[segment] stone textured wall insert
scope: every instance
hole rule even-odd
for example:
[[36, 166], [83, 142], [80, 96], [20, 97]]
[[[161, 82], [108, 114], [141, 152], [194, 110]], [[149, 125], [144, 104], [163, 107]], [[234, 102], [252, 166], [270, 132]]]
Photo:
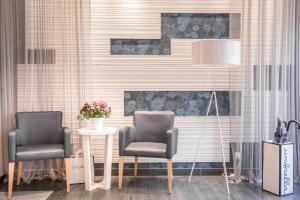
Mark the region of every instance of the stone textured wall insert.
[[220, 39], [233, 38], [238, 39], [239, 35], [235, 32], [239, 32], [240, 26], [240, 14], [236, 14], [220, 13], [216, 14], [212, 13], [161, 13], [161, 39], [110, 39], [111, 47], [111, 55], [171, 55], [171, 39], [175, 38], [178, 39]]
[[[134, 111], [139, 110], [162, 111], [173, 111], [176, 116], [203, 116], [206, 114], [207, 108], [210, 98], [212, 91], [124, 91], [124, 115], [129, 116], [133, 115]], [[240, 115], [240, 98], [236, 98], [236, 96], [240, 96], [240, 92], [236, 91], [218, 91], [217, 94], [219, 113], [221, 116], [225, 116]], [[215, 115], [215, 109], [214, 102], [209, 115]], [[230, 102], [232, 96], [239, 101], [234, 103]]]

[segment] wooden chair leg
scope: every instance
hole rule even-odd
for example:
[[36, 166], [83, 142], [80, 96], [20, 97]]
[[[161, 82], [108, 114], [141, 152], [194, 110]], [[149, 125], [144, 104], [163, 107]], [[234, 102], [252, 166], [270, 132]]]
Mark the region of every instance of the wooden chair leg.
[[18, 161], [18, 172], [17, 181], [17, 185], [20, 185], [21, 176], [22, 176], [23, 162], [22, 161]]
[[168, 174], [168, 192], [171, 193], [172, 193], [172, 160], [170, 159], [167, 160]]
[[58, 180], [62, 180], [61, 167], [61, 159], [55, 159], [55, 164], [57, 171], [57, 176]]
[[124, 158], [125, 157], [120, 156], [119, 161], [119, 187], [117, 188], [121, 189], [122, 187], [123, 172]]
[[134, 176], [137, 176], [138, 168], [138, 157], [135, 157], [135, 161], [134, 172]]
[[70, 192], [70, 159], [68, 158], [64, 158], [65, 164], [66, 178], [66, 182], [67, 192]]
[[11, 200], [12, 198], [13, 182], [14, 172], [15, 162], [9, 162], [8, 173], [8, 199]]

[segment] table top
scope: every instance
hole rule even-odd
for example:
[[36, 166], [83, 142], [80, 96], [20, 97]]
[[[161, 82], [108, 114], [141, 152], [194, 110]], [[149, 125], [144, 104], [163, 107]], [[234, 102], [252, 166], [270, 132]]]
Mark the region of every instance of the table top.
[[94, 129], [91, 127], [86, 127], [84, 128], [78, 129], [78, 131], [79, 135], [88, 136], [99, 136], [108, 135], [112, 135], [116, 133], [118, 129], [114, 127], [104, 127], [101, 129]]

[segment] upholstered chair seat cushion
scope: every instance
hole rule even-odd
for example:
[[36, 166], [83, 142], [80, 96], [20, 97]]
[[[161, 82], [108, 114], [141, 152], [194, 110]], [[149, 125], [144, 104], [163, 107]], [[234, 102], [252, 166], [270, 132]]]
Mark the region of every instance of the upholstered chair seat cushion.
[[64, 158], [64, 145], [60, 144], [43, 144], [39, 145], [36, 145], [20, 146], [16, 148], [16, 159], [19, 160], [36, 160], [45, 159], [60, 158]]
[[125, 149], [125, 154], [128, 156], [148, 157], [157, 157], [159, 158], [166, 157], [166, 145], [165, 143], [147, 142], [131, 142]]

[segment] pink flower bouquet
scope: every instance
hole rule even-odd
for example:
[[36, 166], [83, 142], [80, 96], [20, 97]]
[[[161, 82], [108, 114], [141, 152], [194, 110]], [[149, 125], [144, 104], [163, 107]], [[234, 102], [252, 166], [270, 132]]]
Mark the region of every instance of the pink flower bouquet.
[[81, 120], [87, 120], [97, 118], [109, 118], [111, 114], [111, 109], [107, 104], [107, 103], [101, 100], [97, 101], [94, 101], [90, 103], [86, 102], [81, 108], [80, 113], [78, 116], [78, 119]]

